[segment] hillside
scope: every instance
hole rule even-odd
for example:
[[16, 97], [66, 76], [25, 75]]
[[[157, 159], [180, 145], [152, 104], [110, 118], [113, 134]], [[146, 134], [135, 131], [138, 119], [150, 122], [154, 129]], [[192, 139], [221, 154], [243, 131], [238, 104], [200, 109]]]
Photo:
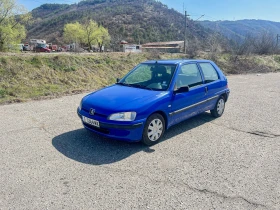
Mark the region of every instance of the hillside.
[[[142, 43], [162, 41], [174, 41], [183, 40], [184, 34], [184, 15], [155, 0], [86, 0], [78, 3], [70, 5], [66, 4], [45, 4], [33, 10], [32, 13], [34, 20], [27, 27], [28, 34], [26, 40], [33, 38], [38, 38], [45, 39], [49, 42], [61, 44], [63, 43], [62, 35], [64, 25], [68, 23], [72, 23], [77, 21], [82, 22], [89, 19], [92, 19], [101, 24], [108, 29], [111, 36], [111, 47], [114, 48], [121, 40], [125, 40], [131, 43]], [[190, 20], [188, 20], [188, 25], [187, 36], [189, 40], [196, 40], [200, 41], [202, 46], [204, 40], [209, 36], [211, 30], [205, 29], [200, 25]]]
[[205, 27], [216, 31], [227, 37], [227, 38], [236, 40], [244, 38], [245, 36], [251, 34], [249, 35], [257, 36], [262, 33], [264, 32], [268, 32], [274, 35], [280, 34], [280, 22], [275, 22], [263, 20], [238, 20], [236, 21], [200, 21], [200, 24]]

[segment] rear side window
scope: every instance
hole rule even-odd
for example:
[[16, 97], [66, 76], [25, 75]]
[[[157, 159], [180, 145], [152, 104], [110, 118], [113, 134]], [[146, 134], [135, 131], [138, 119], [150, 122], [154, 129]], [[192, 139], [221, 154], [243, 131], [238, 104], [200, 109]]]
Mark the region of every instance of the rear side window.
[[216, 70], [215, 69], [210, 63], [201, 63], [199, 64], [201, 68], [204, 75], [205, 81], [205, 83], [209, 83], [215, 81], [219, 79], [219, 77]]

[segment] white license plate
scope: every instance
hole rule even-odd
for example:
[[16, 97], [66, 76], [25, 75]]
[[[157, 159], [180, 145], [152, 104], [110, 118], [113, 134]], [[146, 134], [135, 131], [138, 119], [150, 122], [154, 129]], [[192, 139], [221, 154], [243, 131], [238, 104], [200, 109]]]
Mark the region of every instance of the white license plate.
[[96, 127], [100, 127], [99, 123], [100, 122], [86, 117], [84, 116], [82, 116], [83, 122], [84, 122], [91, 125]]

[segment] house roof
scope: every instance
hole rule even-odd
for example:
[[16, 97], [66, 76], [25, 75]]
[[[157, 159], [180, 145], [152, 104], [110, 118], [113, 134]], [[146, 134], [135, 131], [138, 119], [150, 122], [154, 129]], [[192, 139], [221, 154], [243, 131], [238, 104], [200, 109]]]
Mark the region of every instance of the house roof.
[[183, 41], [171, 41], [169, 42], [155, 42], [143, 44], [142, 46], [154, 46], [152, 45], [157, 46], [164, 45], [181, 44], [185, 42]]

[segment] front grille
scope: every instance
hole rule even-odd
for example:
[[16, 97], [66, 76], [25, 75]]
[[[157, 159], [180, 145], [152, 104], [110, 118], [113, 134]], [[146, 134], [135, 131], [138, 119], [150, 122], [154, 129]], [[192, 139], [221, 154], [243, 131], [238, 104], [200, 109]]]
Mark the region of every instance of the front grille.
[[108, 134], [111, 132], [107, 129], [103, 128], [98, 127], [100, 128], [87, 124], [84, 124], [85, 126], [93, 130], [100, 132], [101, 133]]
[[[99, 116], [105, 118], [107, 118], [107, 115], [101, 114], [102, 113], [95, 112], [94, 115]], [[88, 113], [89, 113], [89, 110], [87, 110], [83, 108], [82, 109], [82, 110]]]

